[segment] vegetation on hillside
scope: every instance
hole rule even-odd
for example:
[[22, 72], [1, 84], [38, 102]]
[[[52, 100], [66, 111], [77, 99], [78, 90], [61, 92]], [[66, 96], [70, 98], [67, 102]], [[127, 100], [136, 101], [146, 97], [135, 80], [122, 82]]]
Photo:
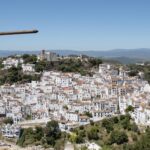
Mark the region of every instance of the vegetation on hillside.
[[5, 66], [2, 64], [3, 60], [3, 59], [0, 59], [0, 69], [1, 69]]
[[99, 67], [97, 66], [102, 63], [102, 60], [97, 58], [91, 58], [80, 60], [81, 59], [69, 58], [67, 59], [62, 59], [57, 62], [40, 61], [39, 61], [35, 64], [35, 68], [37, 72], [40, 72], [44, 70], [50, 71], [51, 70], [66, 72], [73, 72], [80, 73], [82, 75], [86, 75], [91, 73], [91, 68], [95, 67]]
[[24, 63], [26, 63], [35, 64], [35, 68], [37, 72], [40, 72], [44, 70], [56, 70], [64, 72], [78, 72], [82, 74], [84, 74], [88, 72], [92, 67], [96, 67], [103, 62], [102, 61], [102, 60], [98, 58], [93, 58], [87, 57], [83, 59], [73, 58], [74, 57], [70, 58], [63, 58], [56, 62], [50, 62], [45, 60], [41, 61], [37, 61], [37, 59], [36, 55], [31, 55], [25, 54], [21, 57], [24, 59]]
[[61, 132], [58, 126], [58, 122], [54, 121], [52, 121], [48, 122], [45, 128], [40, 127], [36, 127], [34, 131], [32, 128], [24, 129], [22, 129], [17, 144], [23, 147], [30, 145], [42, 145], [45, 147], [53, 147], [57, 150], [58, 149], [63, 149], [64, 147], [65, 142], [69, 140], [71, 142], [74, 144], [81, 144], [86, 142], [87, 141], [93, 142], [93, 141], [98, 144], [104, 149], [102, 150], [147, 150], [150, 146], [150, 128], [146, 128], [145, 132], [140, 132], [139, 128], [138, 127], [131, 118], [129, 114], [117, 116], [110, 118], [106, 118], [101, 121], [96, 123], [92, 122], [88, 125], [79, 127], [74, 129], [69, 133], [65, 133]]
[[[55, 71], [70, 72], [74, 72], [79, 73], [82, 75], [91, 75], [91, 68], [95, 67], [99, 67], [97, 66], [102, 63], [102, 60], [97, 58], [87, 58], [82, 60], [74, 58], [62, 59], [57, 62], [39, 61], [37, 59], [36, 55], [31, 55], [25, 54], [21, 57], [24, 59], [24, 63], [35, 64], [35, 71], [39, 73], [43, 72], [44, 70], [49, 71], [53, 70]], [[39, 74], [28, 74], [28, 75], [23, 73], [21, 65], [17, 66], [19, 67], [12, 67], [8, 69], [2, 70], [4, 69], [0, 69], [0, 85], [6, 84], [6, 83], [10, 84], [17, 83], [22, 83], [31, 82], [32, 80], [36, 80], [36, 81], [40, 80], [41, 75]], [[0, 62], [0, 68], [3, 68], [2, 62]]]
[[22, 57], [24, 61], [25, 65], [27, 63], [33, 64], [36, 64], [37, 60], [37, 56], [35, 55], [24, 54], [23, 56], [22, 54]]
[[[31, 145], [43, 145], [45, 147], [57, 147], [58, 142], [62, 142], [64, 141], [60, 141], [63, 139], [63, 135], [60, 130], [58, 124], [58, 122], [53, 120], [49, 122], [48, 122], [45, 128], [40, 127], [36, 127], [34, 131], [32, 128], [22, 129], [21, 130], [19, 138], [17, 142], [17, 146], [18, 145], [22, 147], [25, 147]], [[59, 145], [59, 149], [61, 146], [62, 145]], [[64, 145], [62, 143], [60, 144]]]
[[11, 124], [12, 125], [13, 123], [13, 119], [9, 117], [8, 117], [4, 119], [3, 122], [5, 124]]
[[144, 79], [148, 81], [150, 84], [150, 68], [149, 64], [144, 63], [146, 64], [142, 66], [143, 65], [138, 65], [134, 64], [128, 65], [129, 69], [129, 74], [130, 76], [134, 76], [138, 75], [139, 72], [143, 72], [144, 74]]
[[[130, 147], [133, 147], [133, 150], [136, 149], [137, 145], [139, 145], [139, 141], [144, 137], [145, 137], [145, 143], [148, 144], [149, 141], [147, 133], [148, 134], [150, 134], [150, 130], [146, 130], [148, 131], [145, 133], [140, 133], [140, 131], [138, 128], [138, 127], [131, 118], [129, 114], [125, 114], [127, 115], [122, 115], [110, 118], [103, 119], [102, 121], [96, 123], [92, 122], [90, 125], [84, 126], [80, 126], [80, 127], [73, 130], [71, 135], [70, 133], [69, 136], [69, 140], [74, 143], [83, 143], [88, 140], [92, 142], [93, 141], [103, 147], [103, 150], [130, 150]], [[140, 145], [141, 147], [146, 146], [141, 150], [147, 150], [148, 146], [141, 143], [140, 141]]]
[[40, 80], [40, 75], [35, 75], [37, 74], [33, 75], [27, 75], [22, 73], [22, 69], [19, 65], [19, 67], [11, 67], [10, 69], [4, 70], [0, 70], [0, 85], [7, 84], [7, 83], [9, 84], [18, 83], [22, 83], [31, 82], [33, 80]]

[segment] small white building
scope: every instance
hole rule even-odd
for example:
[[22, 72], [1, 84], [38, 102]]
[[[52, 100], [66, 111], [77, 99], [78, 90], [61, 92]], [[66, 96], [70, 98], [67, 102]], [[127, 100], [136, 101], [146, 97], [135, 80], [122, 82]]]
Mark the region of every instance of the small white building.
[[4, 125], [2, 128], [1, 126], [1, 130], [2, 136], [10, 138], [14, 138], [14, 137], [18, 138], [20, 133], [20, 128], [21, 130], [20, 126], [16, 125], [13, 125], [8, 124]]
[[134, 114], [133, 112], [132, 116], [137, 124], [149, 126], [150, 124], [150, 109], [149, 108], [145, 108], [143, 109], [142, 107], [138, 107], [140, 108], [135, 109]]
[[78, 122], [79, 120], [79, 115], [75, 112], [67, 112], [65, 117], [67, 121], [71, 121]]
[[101, 150], [102, 148], [100, 146], [95, 143], [88, 143], [87, 146], [88, 150]]
[[22, 64], [22, 68], [23, 72], [35, 72], [35, 64]]

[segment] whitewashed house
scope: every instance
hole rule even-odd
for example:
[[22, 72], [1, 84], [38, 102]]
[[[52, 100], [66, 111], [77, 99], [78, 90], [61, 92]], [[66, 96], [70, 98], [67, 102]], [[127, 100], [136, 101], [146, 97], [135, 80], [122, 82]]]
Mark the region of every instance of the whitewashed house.
[[29, 72], [35, 72], [35, 64], [22, 64], [22, 69], [24, 73]]

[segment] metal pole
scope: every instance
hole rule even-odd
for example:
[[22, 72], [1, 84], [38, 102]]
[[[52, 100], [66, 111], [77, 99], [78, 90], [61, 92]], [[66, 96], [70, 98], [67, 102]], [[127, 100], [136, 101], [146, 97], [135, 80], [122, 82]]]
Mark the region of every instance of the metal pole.
[[31, 34], [38, 33], [38, 30], [22, 30], [20, 31], [5, 32], [0, 32], [0, 36], [11, 35], [24, 34]]

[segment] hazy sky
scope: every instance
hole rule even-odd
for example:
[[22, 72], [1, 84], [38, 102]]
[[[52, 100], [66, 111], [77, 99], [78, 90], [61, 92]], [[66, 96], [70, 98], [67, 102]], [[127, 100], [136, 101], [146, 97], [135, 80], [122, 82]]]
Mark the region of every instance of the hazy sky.
[[35, 28], [39, 30], [39, 33], [35, 35], [30, 35], [8, 36], [7, 37], [1, 36], [0, 39], [0, 50], [13, 50], [11, 49], [20, 50], [29, 50], [52, 49], [62, 49], [85, 50], [104, 50], [120, 48], [150, 48], [150, 0], [0, 0], [0, 31], [7, 31], [23, 29], [33, 29]]

